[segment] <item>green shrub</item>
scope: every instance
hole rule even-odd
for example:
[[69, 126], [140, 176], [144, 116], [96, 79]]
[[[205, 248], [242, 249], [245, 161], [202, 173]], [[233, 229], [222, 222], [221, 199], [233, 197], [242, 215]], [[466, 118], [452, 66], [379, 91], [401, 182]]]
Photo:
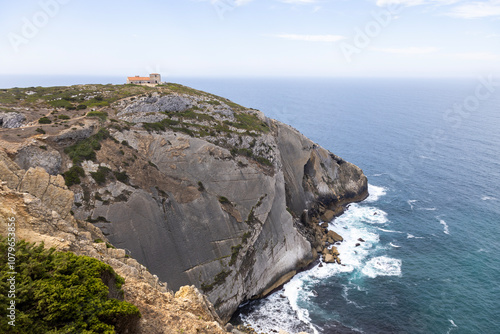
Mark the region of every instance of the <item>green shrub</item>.
[[[136, 306], [124, 301], [121, 287], [124, 281], [110, 266], [90, 257], [76, 255], [69, 252], [58, 252], [53, 249], [45, 250], [43, 244], [37, 246], [21, 241], [16, 243], [16, 316], [15, 327], [8, 324], [7, 307], [0, 308], [0, 332], [17, 334], [58, 333], [105, 333], [110, 334], [136, 328], [141, 315]], [[1, 268], [0, 295], [0, 305], [9, 305], [8, 293], [10, 286], [7, 281], [11, 271], [7, 262], [8, 247], [7, 238], [0, 238], [0, 264]]]
[[227, 203], [228, 204], [232, 203], [227, 199], [227, 198], [223, 196], [219, 196], [218, 200], [219, 200], [220, 203], [225, 204]]
[[49, 104], [54, 107], [59, 108], [64, 108], [71, 107], [72, 105], [72, 103], [66, 100], [62, 99], [60, 100], [58, 100], [50, 101]]
[[39, 133], [43, 134], [47, 133], [41, 128], [37, 128], [35, 131]]
[[245, 232], [242, 237], [242, 242], [243, 244], [246, 243], [246, 242], [251, 235], [251, 233], [249, 232]]
[[40, 124], [49, 124], [53, 122], [47, 117], [43, 117], [39, 119], [38, 122]]
[[70, 187], [75, 184], [80, 184], [81, 182], [80, 177], [84, 177], [85, 173], [82, 167], [78, 166], [74, 165], [76, 166], [71, 167], [68, 171], [64, 172], [63, 175], [65, 182], [66, 186]]
[[111, 171], [112, 170], [106, 167], [100, 166], [99, 165], [97, 172], [90, 172], [90, 174], [95, 181], [100, 185], [102, 185], [106, 183], [106, 180], [108, 175]]
[[125, 171], [121, 172], [117, 171], [113, 171], [113, 173], [116, 179], [121, 182], [124, 183], [128, 183], [128, 180], [129, 178]]
[[238, 246], [232, 246], [231, 249], [232, 253], [231, 254], [231, 258], [229, 264], [228, 262], [229, 266], [231, 266], [236, 263], [237, 257], [238, 255], [240, 250], [241, 250], [243, 246], [240, 244], [236, 245]]
[[225, 282], [226, 278], [230, 275], [232, 271], [231, 270], [227, 271], [223, 270], [217, 274], [214, 278], [214, 280], [213, 282], [208, 284], [204, 283], [201, 284], [201, 289], [204, 291], [202, 292], [207, 292], [211, 291], [214, 287], [221, 284]]
[[66, 115], [61, 114], [61, 115], [58, 116], [59, 119], [66, 120], [70, 119], [70, 117]]
[[202, 182], [200, 181], [198, 181], [198, 189], [200, 192], [205, 191], [205, 188]]
[[97, 117], [101, 119], [102, 120], [106, 120], [106, 119], [108, 116], [107, 112], [93, 111], [91, 111], [86, 114], [86, 117]]
[[72, 160], [75, 165], [80, 163], [84, 160], [95, 160], [96, 157], [95, 152], [101, 148], [100, 142], [105, 139], [109, 137], [109, 132], [105, 129], [101, 129], [98, 133], [87, 138], [76, 144], [66, 148], [65, 151]]
[[76, 110], [83, 110], [87, 108], [88, 107], [84, 104], [79, 104], [76, 108]]

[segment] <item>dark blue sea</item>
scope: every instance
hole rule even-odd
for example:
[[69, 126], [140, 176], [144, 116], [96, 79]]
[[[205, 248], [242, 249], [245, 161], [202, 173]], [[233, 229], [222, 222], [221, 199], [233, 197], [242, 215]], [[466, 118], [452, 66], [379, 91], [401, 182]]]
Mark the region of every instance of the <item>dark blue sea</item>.
[[[243, 307], [237, 319], [249, 324], [260, 333], [283, 329], [293, 333], [303, 330], [309, 333], [500, 333], [500, 78], [479, 77], [475, 79], [236, 79], [184, 79], [170, 80], [226, 97], [242, 105], [259, 109], [269, 116], [293, 126], [314, 141], [363, 169], [369, 180], [370, 197], [365, 202], [350, 205], [345, 214], [329, 223], [331, 228], [343, 236], [345, 241], [339, 248], [343, 265], [325, 264], [299, 274], [277, 292], [263, 300], [250, 303]], [[116, 82], [115, 78], [104, 80], [100, 83]], [[0, 79], [1, 86], [10, 87]]]

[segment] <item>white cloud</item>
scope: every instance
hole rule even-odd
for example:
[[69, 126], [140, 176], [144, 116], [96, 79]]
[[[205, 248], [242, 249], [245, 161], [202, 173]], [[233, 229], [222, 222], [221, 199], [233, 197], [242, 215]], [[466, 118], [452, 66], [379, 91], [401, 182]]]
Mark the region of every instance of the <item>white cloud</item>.
[[453, 55], [458, 58], [463, 60], [484, 61], [500, 61], [500, 55], [498, 54], [491, 53], [487, 52], [477, 52], [473, 53], [458, 53]]
[[426, 54], [433, 53], [439, 50], [438, 48], [432, 47], [409, 47], [407, 48], [374, 48], [371, 50], [375, 51], [387, 53], [398, 54], [408, 55], [421, 54]]
[[318, 1], [316, 0], [277, 0], [284, 3], [295, 4], [310, 4], [315, 3]]
[[[238, 7], [254, 1], [255, 0], [209, 0], [212, 5], [226, 6], [229, 7]], [[207, 1], [205, 0], [200, 0], [203, 1]]]
[[289, 40], [299, 41], [318, 42], [336, 42], [345, 39], [346, 37], [338, 35], [316, 35], [294, 34], [280, 34], [278, 35], [274, 35], [272, 36], [276, 37]]
[[493, 17], [500, 16], [500, 0], [489, 0], [491, 1], [479, 2], [473, 2], [457, 6], [450, 11], [447, 15], [454, 17], [460, 18], [471, 19], [489, 17]]
[[377, 6], [382, 7], [394, 5], [400, 5], [405, 7], [421, 5], [448, 5], [456, 3], [460, 1], [461, 0], [377, 0], [376, 2]]

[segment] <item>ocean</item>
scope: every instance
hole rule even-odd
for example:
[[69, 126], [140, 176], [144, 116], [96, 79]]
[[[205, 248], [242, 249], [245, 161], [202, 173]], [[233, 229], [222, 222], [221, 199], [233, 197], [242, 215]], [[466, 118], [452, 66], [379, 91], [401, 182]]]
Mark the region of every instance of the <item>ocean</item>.
[[411, 79], [348, 79], [230, 80], [186, 79], [180, 83], [227, 97], [245, 106], [259, 109], [269, 116], [293, 126], [314, 141], [363, 169], [368, 178], [370, 197], [363, 202], [350, 205], [346, 213], [330, 222], [329, 227], [346, 239], [339, 248], [342, 265], [325, 264], [299, 274], [273, 295], [242, 307], [236, 319], [250, 325], [259, 332], [271, 333], [280, 329], [295, 333], [301, 330], [311, 333], [500, 333], [500, 193], [500, 81], [485, 77], [465, 80]]
[[[500, 227], [500, 83], [497, 78], [479, 77], [475, 79], [199, 79], [190, 78], [166, 79], [229, 98], [244, 106], [259, 109], [270, 117], [291, 125], [322, 146], [362, 168], [369, 181], [370, 198], [360, 203], [351, 204], [343, 215], [329, 222], [329, 228], [343, 236], [345, 241], [338, 247], [343, 265], [329, 264], [318, 265], [297, 275], [280, 290], [264, 299], [243, 305], [233, 320], [249, 324], [259, 332], [271, 333], [283, 329], [293, 333], [300, 331], [313, 333], [500, 333]], [[28, 86], [78, 83], [119, 83], [119, 78], [103, 78], [93, 82], [88, 78], [68, 78], [63, 83], [53, 78], [41, 78], [35, 83], [19, 80], [17, 86]], [[0, 78], [0, 87], [14, 87], [7, 78]]]

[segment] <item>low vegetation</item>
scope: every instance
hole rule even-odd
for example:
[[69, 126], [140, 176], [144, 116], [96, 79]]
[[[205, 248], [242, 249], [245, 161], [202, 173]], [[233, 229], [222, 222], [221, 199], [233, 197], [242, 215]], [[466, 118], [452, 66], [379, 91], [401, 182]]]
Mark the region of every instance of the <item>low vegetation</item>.
[[82, 161], [87, 160], [95, 160], [96, 156], [95, 150], [96, 151], [100, 150], [101, 146], [100, 142], [105, 139], [109, 137], [109, 133], [107, 129], [102, 129], [94, 135], [93, 135], [88, 138], [81, 141], [76, 144], [66, 148], [65, 152], [72, 160], [75, 165], [79, 165]]
[[226, 278], [230, 275], [232, 271], [231, 270], [227, 271], [223, 270], [215, 276], [213, 282], [212, 282], [208, 284], [204, 283], [201, 284], [201, 288], [204, 293], [208, 292], [212, 290], [217, 286], [225, 282]]
[[[76, 255], [70, 252], [58, 252], [53, 249], [44, 249], [43, 244], [37, 246], [21, 241], [15, 244], [16, 264], [16, 310], [15, 327], [8, 324], [7, 307], [0, 308], [0, 332], [18, 334], [57, 333], [84, 333], [88, 334], [99, 333], [119, 333], [136, 326], [141, 315], [137, 307], [123, 300], [123, 294], [121, 287], [125, 280], [117, 275], [111, 267], [93, 258]], [[11, 275], [7, 260], [9, 245], [6, 238], [0, 238], [1, 277], [0, 284], [0, 304], [9, 306], [10, 300], [8, 296], [10, 287], [8, 279]]]
[[63, 175], [65, 182], [66, 186], [70, 187], [73, 185], [82, 183], [80, 177], [84, 177], [85, 173], [82, 167], [78, 166], [73, 166], [67, 171], [63, 173]]

